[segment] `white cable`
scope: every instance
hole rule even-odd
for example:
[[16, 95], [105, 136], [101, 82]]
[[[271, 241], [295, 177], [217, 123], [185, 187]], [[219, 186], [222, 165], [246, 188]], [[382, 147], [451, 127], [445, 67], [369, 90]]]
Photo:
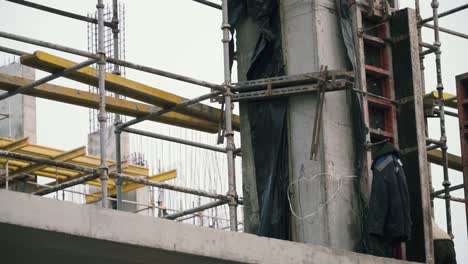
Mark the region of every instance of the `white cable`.
[[[352, 175], [348, 175], [342, 176], [334, 175], [330, 173], [322, 173], [316, 174], [310, 177], [303, 177], [304, 170], [304, 166], [301, 169], [301, 174], [298, 179], [297, 179], [288, 184], [287, 193], [288, 201], [291, 212], [293, 216], [302, 221], [308, 218], [311, 218], [315, 216], [325, 208], [339, 193], [341, 189], [343, 184], [343, 180], [349, 178], [355, 178], [358, 176]], [[336, 190], [325, 203], [324, 203], [311, 213], [303, 216], [299, 216], [293, 208], [291, 200], [290, 193], [291, 186], [303, 180], [308, 181], [312, 181], [320, 176], [326, 176], [328, 175], [334, 180], [338, 182], [338, 186]]]

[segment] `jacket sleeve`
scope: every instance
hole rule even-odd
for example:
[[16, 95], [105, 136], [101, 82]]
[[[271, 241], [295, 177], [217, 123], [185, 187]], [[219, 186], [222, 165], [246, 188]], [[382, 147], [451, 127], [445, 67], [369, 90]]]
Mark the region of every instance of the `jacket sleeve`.
[[383, 236], [384, 234], [385, 221], [386, 221], [389, 208], [389, 204], [388, 189], [386, 181], [386, 174], [387, 174], [393, 159], [391, 155], [389, 155], [373, 167], [373, 175], [369, 205], [367, 216], [367, 229], [368, 233], [374, 235]]

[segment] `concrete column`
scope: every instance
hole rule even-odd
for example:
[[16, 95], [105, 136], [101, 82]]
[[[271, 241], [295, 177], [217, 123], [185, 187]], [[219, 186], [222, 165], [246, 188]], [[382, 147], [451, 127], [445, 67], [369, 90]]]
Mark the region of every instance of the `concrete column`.
[[[0, 122], [0, 137], [4, 137], [18, 139], [25, 137], [29, 137], [29, 142], [36, 143], [36, 101], [35, 97], [23, 95], [16, 95], [1, 101], [0, 102], [0, 113], [2, 119], [6, 113], [11, 117], [3, 119]], [[0, 67], [0, 72], [2, 73], [33, 80], [35, 80], [35, 70], [32, 68], [24, 66], [18, 63], [13, 63]]]
[[[299, 181], [291, 186], [291, 196], [292, 206], [297, 216], [314, 215], [302, 220], [291, 215], [293, 241], [317, 244], [342, 249], [355, 250], [360, 238], [360, 223], [361, 217], [358, 196], [353, 183], [354, 163], [353, 136], [350, 112], [351, 105], [346, 92], [326, 93], [322, 118], [322, 128], [317, 161], [309, 160], [317, 99], [315, 94], [293, 96], [289, 97], [289, 130], [290, 182]], [[320, 71], [320, 65], [325, 65], [331, 70], [350, 68], [342, 38], [334, 0], [281, 0], [283, 50], [288, 75]], [[243, 170], [245, 226], [247, 232], [255, 232], [258, 222], [258, 206], [255, 182], [255, 165], [253, 161], [248, 118], [245, 104], [240, 104], [243, 158]], [[237, 36], [238, 64], [239, 80], [244, 80], [246, 71], [254, 50], [259, 30], [252, 20], [247, 19], [239, 25]]]
[[[149, 192], [147, 187], [145, 187], [135, 191], [127, 192], [123, 194], [123, 199], [126, 200], [133, 201], [145, 204], [149, 204]], [[97, 132], [93, 132], [88, 135], [88, 152], [90, 155], [99, 156], [100, 152], [99, 133]], [[107, 127], [106, 130], [106, 135], [108, 139], [106, 149], [108, 159], [115, 159], [115, 136], [113, 127]], [[128, 133], [121, 133], [121, 149], [123, 160], [124, 162], [129, 155], [129, 137]], [[123, 203], [123, 211], [131, 212], [135, 212], [137, 210], [145, 208], [134, 204]], [[92, 191], [100, 191], [100, 188], [90, 186], [90, 188], [96, 188]], [[143, 214], [147, 215], [149, 210], [141, 212]], [[100, 206], [100, 201], [95, 204]]]

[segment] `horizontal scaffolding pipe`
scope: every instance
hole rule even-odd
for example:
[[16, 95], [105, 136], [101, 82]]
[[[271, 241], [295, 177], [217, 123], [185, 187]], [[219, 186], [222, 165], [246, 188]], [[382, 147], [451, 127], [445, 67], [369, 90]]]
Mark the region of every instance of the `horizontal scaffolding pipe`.
[[[46, 6], [31, 2], [22, 0], [6, 0], [6, 1], [18, 4], [36, 9], [55, 14], [86, 22], [97, 24], [98, 23], [97, 19], [85, 16], [80, 15], [73, 13]], [[104, 22], [105, 26], [113, 28], [114, 24], [110, 22]]]
[[67, 74], [88, 66], [95, 63], [97, 61], [94, 59], [90, 59], [70, 67], [64, 69], [58, 72], [51, 75], [45, 77], [41, 79], [28, 84], [21, 87], [12, 91], [6, 92], [0, 95], [0, 100], [2, 100], [8, 98], [17, 94], [23, 93], [27, 90], [31, 89], [48, 82], [61, 77], [67, 75]]
[[[463, 38], [468, 39], [468, 35], [463, 33], [462, 33], [452, 30], [445, 28], [439, 26], [439, 31], [442, 32], [456, 36]], [[434, 26], [430, 24], [425, 24], [422, 26], [429, 28], [434, 29]]]
[[174, 137], [144, 131], [136, 129], [130, 128], [123, 128], [122, 131], [126, 132], [140, 135], [154, 138], [163, 140], [182, 144], [186, 145], [200, 148], [214, 151], [224, 153], [226, 153], [226, 149], [221, 147], [213, 146], [208, 144], [200, 143], [192, 141], [181, 139]]
[[[465, 203], [465, 199], [463, 198], [453, 197], [448, 198], [452, 201], [463, 203]], [[442, 195], [438, 195], [436, 196], [435, 197], [435, 198], [444, 199], [446, 198]]]
[[92, 174], [75, 179], [61, 184], [59, 184], [50, 188], [46, 189], [34, 193], [32, 194], [42, 196], [61, 190], [63, 190], [70, 187], [88, 182], [96, 179], [100, 176], [99, 175], [98, 173], [94, 173]]
[[[448, 10], [444, 12], [442, 12], [438, 14], [438, 18], [441, 18], [446, 16], [463, 10], [468, 8], [468, 4], [464, 4], [464, 5]], [[424, 24], [433, 20], [434, 20], [434, 17], [432, 16], [421, 20], [420, 23], [420, 24]]]
[[[462, 189], [464, 188], [464, 184], [460, 184], [458, 185], [452, 186], [448, 188], [448, 191], [453, 191], [457, 190]], [[437, 190], [439, 191], [435, 191], [430, 195], [435, 196], [439, 195], [444, 194], [445, 190]]]
[[228, 201], [228, 196], [219, 194], [216, 193], [193, 189], [185, 187], [177, 186], [165, 183], [153, 181], [146, 179], [142, 177], [137, 177], [116, 173], [111, 173], [109, 177], [119, 178], [124, 181], [125, 181], [151, 186], [169, 190], [176, 191], [189, 194], [216, 199], [224, 201]]
[[147, 115], [136, 118], [129, 121], [125, 123], [118, 125], [117, 127], [121, 129], [131, 126], [146, 120], [157, 117], [170, 112], [179, 110], [200, 102], [217, 96], [221, 94], [223, 92], [219, 91], [215, 91], [210, 93], [188, 100], [169, 108], [160, 110], [156, 112], [151, 113]]
[[219, 10], [222, 10], [222, 6], [218, 4], [214, 3], [210, 1], [202, 0], [194, 0], [192, 1], [197, 2], [201, 4], [215, 8]]
[[2, 157], [19, 160], [31, 162], [39, 164], [47, 165], [60, 168], [72, 170], [82, 172], [88, 174], [93, 174], [97, 171], [96, 170], [91, 168], [73, 164], [69, 163], [61, 162], [55, 160], [42, 158], [37, 157], [18, 153], [6, 151], [4, 150], [0, 150], [0, 157]]
[[5, 47], [0, 46], [0, 52], [3, 52], [19, 56], [27, 55], [29, 53], [23, 52], [18, 50]]
[[227, 201], [224, 201], [220, 200], [222, 201], [217, 201], [213, 202], [203, 205], [172, 214], [163, 217], [163, 218], [171, 220], [174, 220], [180, 217], [192, 214], [206, 210], [212, 208], [217, 207], [222, 205], [227, 204]]
[[[224, 91], [224, 87], [220, 85], [177, 74], [133, 63], [117, 59], [111, 58], [106, 58], [107, 62], [130, 68], [141, 71], [181, 81], [213, 89], [220, 91]], [[14, 40], [31, 44], [73, 54], [89, 58], [96, 59], [100, 59], [100, 56], [89, 52], [52, 43], [34, 39], [27, 37], [0, 31], [0, 37]]]

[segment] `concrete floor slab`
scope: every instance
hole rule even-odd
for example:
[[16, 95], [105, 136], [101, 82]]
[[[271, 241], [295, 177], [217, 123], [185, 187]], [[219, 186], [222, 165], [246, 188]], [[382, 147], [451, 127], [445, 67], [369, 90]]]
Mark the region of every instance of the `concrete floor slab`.
[[86, 205], [81, 205], [9, 191], [0, 190], [0, 263], [114, 263], [274, 263], [358, 263], [362, 264], [403, 263], [399, 261], [368, 256], [342, 250], [259, 237], [254, 235], [203, 228], [181, 223]]

